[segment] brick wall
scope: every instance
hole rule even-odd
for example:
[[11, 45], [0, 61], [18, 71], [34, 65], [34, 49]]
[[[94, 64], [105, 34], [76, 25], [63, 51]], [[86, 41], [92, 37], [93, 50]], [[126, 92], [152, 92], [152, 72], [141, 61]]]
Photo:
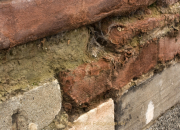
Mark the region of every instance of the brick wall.
[[80, 1], [76, 0], [37, 0], [33, 1], [25, 0], [24, 1], [14, 0], [10, 1], [4, 0], [0, 2], [0, 106], [0, 120], [1, 124], [0, 129], [5, 130], [22, 130], [26, 129], [35, 130], [56, 130], [61, 129], [80, 130], [89, 129], [96, 130], [101, 129], [106, 130], [136, 130], [143, 129], [150, 125], [156, 118], [179, 102], [179, 73], [180, 35], [179, 31], [180, 19], [179, 20], [180, 5], [178, 0], [115, 0], [111, 1], [99, 0]]

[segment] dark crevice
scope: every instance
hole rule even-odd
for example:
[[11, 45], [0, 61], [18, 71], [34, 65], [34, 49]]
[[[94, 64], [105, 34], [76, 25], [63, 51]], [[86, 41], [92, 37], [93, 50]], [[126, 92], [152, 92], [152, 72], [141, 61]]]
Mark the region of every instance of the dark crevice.
[[12, 116], [12, 130], [21, 130], [28, 129], [28, 120], [26, 116], [26, 113], [23, 111], [16, 110], [16, 111]]
[[18, 112], [14, 114], [12, 116], [12, 130], [18, 130]]

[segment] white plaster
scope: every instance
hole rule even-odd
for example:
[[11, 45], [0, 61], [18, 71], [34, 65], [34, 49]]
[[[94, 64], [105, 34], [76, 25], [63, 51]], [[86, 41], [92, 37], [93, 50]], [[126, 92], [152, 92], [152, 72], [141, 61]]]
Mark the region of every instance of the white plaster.
[[153, 120], [154, 114], [154, 105], [152, 101], [150, 101], [148, 105], [148, 108], [146, 114], [146, 123], [147, 125], [150, 121], [151, 123], [152, 118]]

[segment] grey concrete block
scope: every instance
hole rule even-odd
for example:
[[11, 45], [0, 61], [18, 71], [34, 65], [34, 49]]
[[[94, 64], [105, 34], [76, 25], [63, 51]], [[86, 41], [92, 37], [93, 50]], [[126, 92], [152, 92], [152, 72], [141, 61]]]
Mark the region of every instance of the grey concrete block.
[[168, 109], [173, 106], [180, 101], [180, 64], [178, 63], [168, 68], [161, 73], [155, 76], [139, 86], [133, 87], [116, 102], [115, 109], [115, 120], [117, 124], [116, 126], [116, 130], [140, 130], [163, 113]]
[[43, 85], [24, 93], [23, 95], [20, 95], [0, 104], [0, 130], [17, 130], [15, 129], [25, 130], [29, 129], [30, 130], [38, 130], [43, 128], [52, 122], [52, 121], [59, 112], [61, 108], [61, 98], [60, 87], [56, 79], [55, 81], [47, 83]]

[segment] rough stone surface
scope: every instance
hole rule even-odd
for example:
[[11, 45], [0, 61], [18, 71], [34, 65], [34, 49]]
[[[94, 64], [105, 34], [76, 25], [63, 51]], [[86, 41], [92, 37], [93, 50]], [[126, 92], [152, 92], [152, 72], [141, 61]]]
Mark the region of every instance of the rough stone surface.
[[111, 1], [105, 0], [87, 0], [83, 1], [75, 0], [22, 0], [24, 1], [16, 0], [12, 0], [10, 1], [1, 1], [0, 4], [0, 49], [3, 49], [15, 46], [15, 45], [28, 42], [34, 40], [63, 31], [73, 29], [86, 24], [90, 24], [94, 22], [98, 21], [110, 15], [121, 15], [129, 13], [141, 7], [146, 7], [157, 0], [133, 0], [129, 1], [125, 0], [115, 0]]
[[164, 37], [160, 39], [159, 44], [159, 55], [158, 57], [160, 61], [167, 61], [173, 59], [175, 55], [180, 54], [180, 33], [176, 36], [178, 37]]
[[134, 86], [115, 103], [115, 120], [117, 124], [116, 127], [117, 130], [137, 130], [141, 129], [154, 119], [155, 119], [167, 110], [179, 102], [180, 96], [180, 92], [179, 94], [180, 88], [180, 80], [179, 82], [180, 74], [179, 76], [180, 70], [180, 64], [178, 63], [174, 65], [173, 65], [162, 72], [162, 73], [158, 74], [144, 83], [139, 86]]
[[180, 104], [178, 104], [174, 106], [169, 110], [167, 111], [161, 116], [156, 120], [155, 121], [152, 125], [149, 125], [151, 126], [145, 129], [148, 130], [179, 130], [180, 128]]
[[72, 128], [68, 129], [71, 130], [115, 130], [114, 123], [114, 101], [111, 99], [109, 99], [109, 100], [103, 103], [96, 108], [91, 110], [88, 112], [82, 115], [76, 120], [74, 122]]
[[23, 95], [20, 95], [0, 104], [0, 129], [3, 130], [19, 130], [17, 129], [23, 130], [27, 130], [28, 128], [31, 130], [39, 130], [50, 124], [52, 120], [53, 120], [60, 110], [61, 108], [61, 98], [60, 87], [57, 81], [52, 81], [54, 82], [47, 83], [43, 85], [24, 93]]

